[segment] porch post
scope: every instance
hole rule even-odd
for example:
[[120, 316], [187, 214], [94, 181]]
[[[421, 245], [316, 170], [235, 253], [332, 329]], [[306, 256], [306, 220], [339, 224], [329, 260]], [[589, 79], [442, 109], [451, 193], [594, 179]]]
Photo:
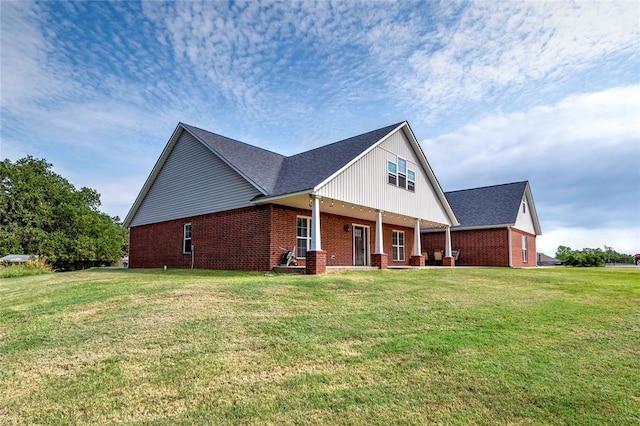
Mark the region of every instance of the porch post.
[[444, 256], [446, 257], [450, 257], [452, 256], [451, 249], [451, 241], [450, 226], [446, 226], [445, 231], [445, 251]]
[[312, 227], [311, 232], [310, 251], [322, 251], [321, 244], [320, 219], [320, 197], [312, 194]]
[[376, 229], [375, 253], [376, 254], [380, 254], [384, 252], [383, 246], [383, 242], [382, 219], [382, 210], [377, 210]]
[[414, 228], [414, 248], [413, 255], [418, 256], [422, 255], [421, 254], [421, 248], [420, 227], [420, 219], [416, 219], [415, 225]]
[[445, 252], [443, 260], [443, 266], [455, 266], [455, 260], [452, 256], [451, 249], [451, 239], [450, 226], [446, 226], [445, 231]]
[[372, 257], [372, 266], [376, 266], [380, 269], [387, 269], [388, 265], [388, 261], [387, 254], [384, 253], [383, 235], [382, 214], [382, 210], [378, 210], [377, 213], [376, 223], [375, 242], [375, 252]]
[[413, 266], [425, 266], [425, 260], [421, 253], [421, 249], [420, 226], [420, 219], [416, 218], [414, 229], [414, 246], [412, 255], [409, 263]]
[[316, 195], [312, 195], [312, 215], [310, 248], [307, 252], [305, 269], [307, 274], [322, 274], [326, 272], [326, 252], [322, 251], [321, 238], [320, 215], [320, 197]]

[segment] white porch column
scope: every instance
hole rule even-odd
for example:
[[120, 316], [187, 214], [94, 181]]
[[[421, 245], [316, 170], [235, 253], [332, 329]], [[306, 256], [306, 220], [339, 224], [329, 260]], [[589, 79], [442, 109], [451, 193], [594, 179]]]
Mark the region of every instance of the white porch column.
[[381, 254], [384, 252], [383, 245], [383, 238], [382, 215], [382, 210], [377, 210], [376, 227], [376, 231], [375, 250], [375, 254]]
[[450, 226], [446, 226], [445, 231], [445, 251], [444, 256], [446, 257], [450, 257], [452, 256], [451, 249], [451, 241]]
[[416, 219], [414, 230], [414, 246], [413, 255], [416, 256], [420, 256], [421, 254], [421, 248], [420, 227], [420, 219]]
[[320, 197], [312, 194], [312, 227], [311, 232], [310, 251], [322, 251], [321, 245], [320, 216]]

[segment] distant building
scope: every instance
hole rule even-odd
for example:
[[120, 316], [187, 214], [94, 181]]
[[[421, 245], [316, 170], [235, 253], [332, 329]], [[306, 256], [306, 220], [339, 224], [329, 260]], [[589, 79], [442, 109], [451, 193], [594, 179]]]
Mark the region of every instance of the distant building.
[[538, 266], [555, 266], [562, 265], [561, 261], [553, 257], [547, 255], [543, 253], [537, 253], [538, 258], [537, 262]]
[[[537, 266], [536, 251], [536, 237], [542, 233], [529, 183], [524, 181], [512, 183], [448, 192], [444, 193], [460, 224], [450, 228], [451, 238], [451, 249], [457, 252], [456, 265], [467, 266], [532, 267]], [[446, 229], [429, 228], [422, 231], [422, 249], [431, 257], [435, 254], [436, 259], [446, 243]]]

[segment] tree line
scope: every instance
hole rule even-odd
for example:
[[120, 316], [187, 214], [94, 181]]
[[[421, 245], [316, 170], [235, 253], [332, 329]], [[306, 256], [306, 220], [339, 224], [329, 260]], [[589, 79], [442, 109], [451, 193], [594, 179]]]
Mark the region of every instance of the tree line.
[[100, 196], [95, 190], [85, 187], [77, 189], [64, 178], [52, 171], [52, 165], [45, 160], [28, 156], [13, 163], [7, 159], [0, 163], [0, 256], [11, 254], [22, 254], [35, 255], [45, 258], [55, 269], [70, 270], [80, 268], [84, 265], [99, 262], [112, 262], [120, 260], [127, 252], [128, 236], [118, 217], [111, 217], [100, 211]]
[[585, 248], [581, 250], [574, 250], [567, 246], [561, 245], [557, 249], [555, 257], [565, 264], [571, 266], [603, 266], [607, 263], [632, 264], [634, 263], [634, 259], [632, 255], [619, 253], [610, 248], [606, 251], [599, 248]]

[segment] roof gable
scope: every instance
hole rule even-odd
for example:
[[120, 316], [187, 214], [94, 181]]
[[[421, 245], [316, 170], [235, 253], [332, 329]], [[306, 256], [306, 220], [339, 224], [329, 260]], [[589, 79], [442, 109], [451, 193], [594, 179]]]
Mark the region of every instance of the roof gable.
[[387, 135], [402, 123], [392, 125], [326, 145], [294, 155], [285, 159], [281, 168], [277, 183], [272, 194], [273, 196], [310, 189], [316, 186], [337, 172]]
[[231, 166], [266, 195], [273, 193], [282, 164], [286, 157], [280, 154], [213, 133], [204, 130], [190, 125], [181, 124], [183, 127], [197, 138], [211, 150]]
[[186, 124], [179, 123], [151, 172], [123, 224], [129, 226], [181, 135], [186, 132], [192, 136], [261, 193], [254, 200], [285, 196], [294, 193], [312, 192], [329, 181], [346, 168], [382, 142], [395, 131], [403, 131], [418, 157], [447, 215], [453, 224], [458, 223], [450, 206], [425, 157], [423, 152], [407, 122], [405, 121], [342, 140], [288, 157]]
[[447, 192], [445, 194], [460, 224], [458, 228], [470, 228], [504, 226], [514, 226], [518, 218], [518, 213], [524, 197], [526, 197], [532, 221], [537, 235], [541, 234], [540, 228], [528, 181], [519, 182]]

